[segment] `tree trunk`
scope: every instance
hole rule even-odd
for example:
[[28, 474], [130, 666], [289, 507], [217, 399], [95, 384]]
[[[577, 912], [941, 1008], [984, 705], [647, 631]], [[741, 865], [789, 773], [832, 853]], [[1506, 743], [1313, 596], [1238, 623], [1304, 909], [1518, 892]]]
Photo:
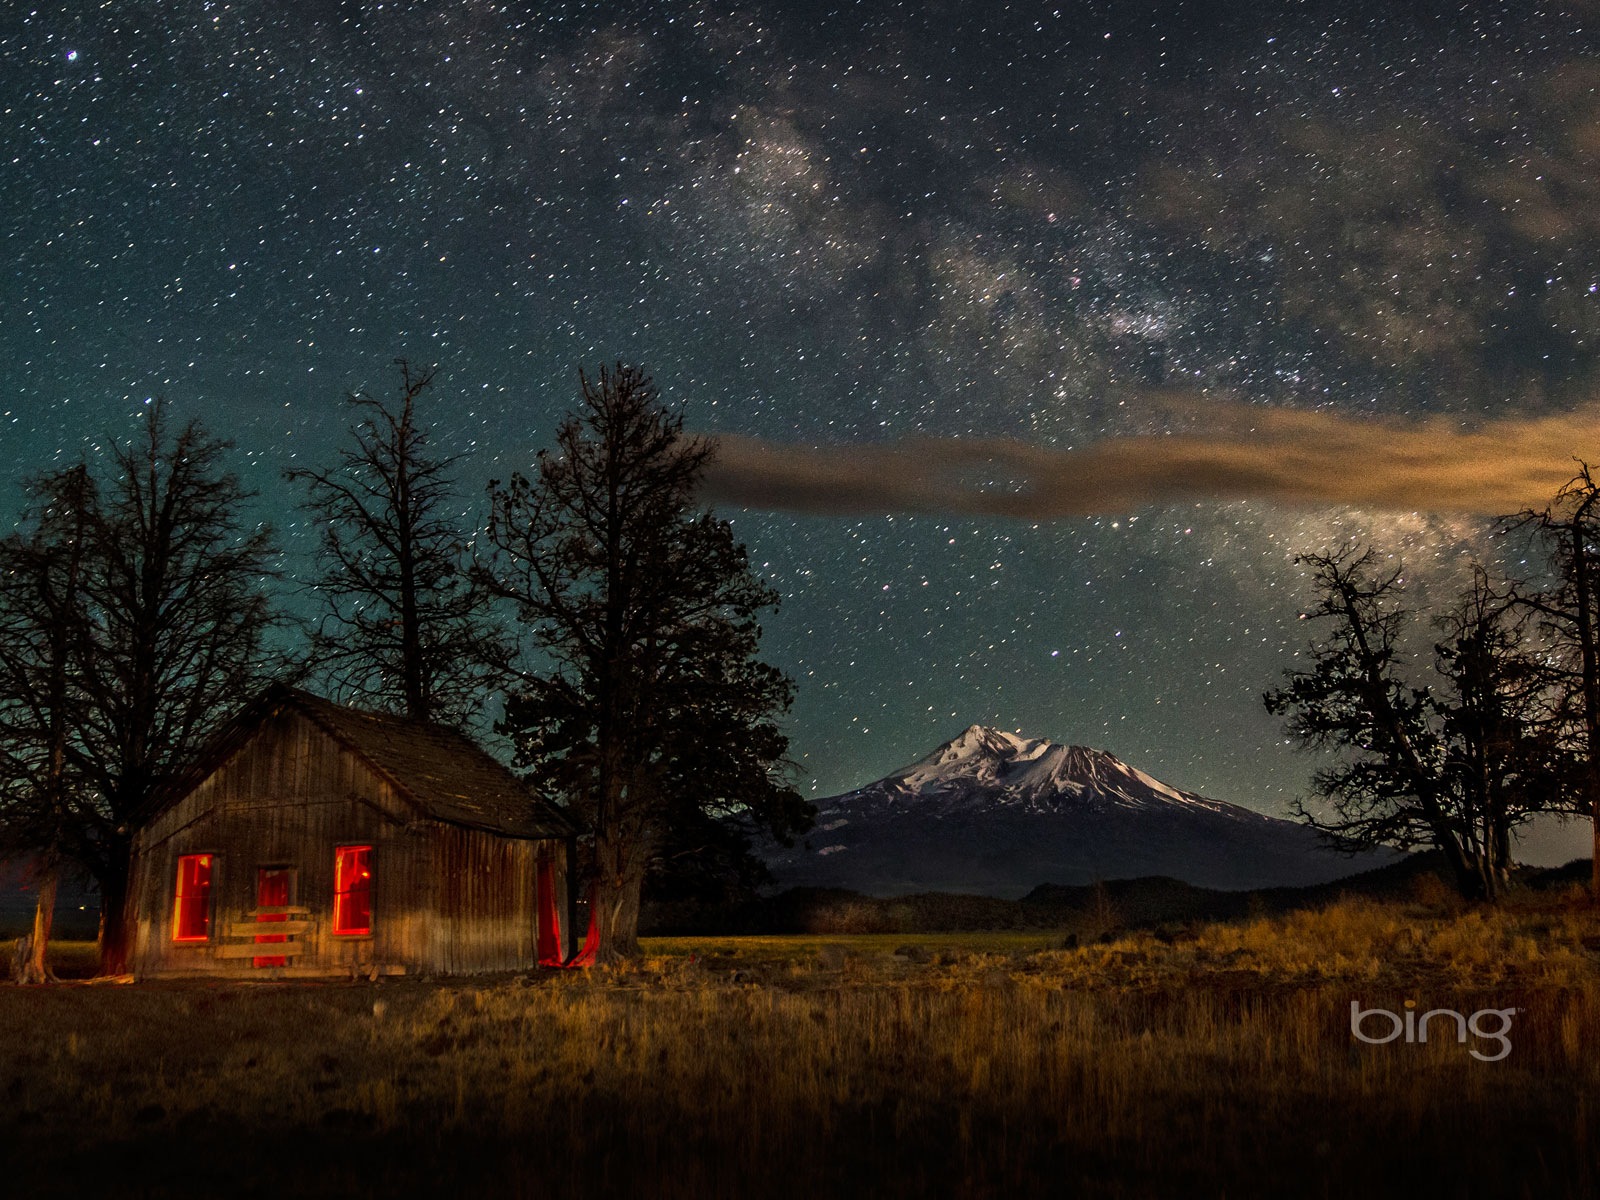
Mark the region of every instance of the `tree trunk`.
[[1492, 886], [1488, 877], [1489, 867], [1486, 859], [1481, 856], [1472, 856], [1463, 851], [1459, 844], [1452, 840], [1450, 844], [1438, 847], [1446, 852], [1447, 861], [1455, 878], [1457, 891], [1465, 898], [1471, 900], [1487, 900], [1493, 898]]
[[584, 932], [579, 923], [579, 906], [582, 877], [580, 873], [577, 838], [569, 837], [565, 841], [564, 882], [565, 910], [563, 916], [566, 931], [560, 951], [564, 962], [578, 953]]
[[1600, 789], [1591, 788], [1592, 855], [1591, 898], [1595, 904], [1600, 905]]
[[1497, 897], [1503, 895], [1510, 888], [1512, 880], [1511, 834], [1505, 816], [1497, 811], [1497, 821], [1492, 849], [1491, 869]]
[[129, 948], [126, 911], [129, 880], [128, 858], [126, 853], [114, 857], [110, 866], [98, 879], [101, 894], [100, 939], [100, 960], [99, 971], [102, 976], [115, 976], [127, 973]]
[[[1588, 496], [1575, 512], [1570, 525], [1570, 549], [1576, 629], [1579, 643], [1586, 761], [1582, 777], [1586, 791], [1593, 832], [1591, 900], [1600, 906], [1600, 641], [1600, 631], [1596, 631], [1593, 611], [1594, 591], [1588, 546], [1589, 510], [1596, 496], [1591, 486]], [[1589, 482], [1588, 469], [1585, 465], [1582, 478]]]
[[26, 956], [19, 965], [17, 982], [24, 984], [39, 984], [56, 981], [48, 966], [47, 956], [59, 883], [59, 873], [56, 865], [52, 864], [42, 868], [37, 887], [36, 908], [32, 933], [28, 941]]
[[1483, 887], [1478, 870], [1450, 823], [1435, 788], [1435, 784], [1401, 716], [1390, 699], [1389, 678], [1385, 675], [1381, 657], [1372, 647], [1367, 623], [1358, 604], [1358, 590], [1350, 577], [1334, 576], [1339, 602], [1358, 660], [1365, 686], [1367, 708], [1394, 748], [1389, 755], [1392, 762], [1397, 762], [1411, 781], [1411, 790], [1432, 833], [1434, 846], [1443, 852], [1456, 879], [1458, 890], [1472, 898], [1482, 898]]
[[594, 894], [595, 920], [600, 935], [596, 964], [606, 965], [637, 957], [639, 952], [637, 931], [641, 907], [644, 856], [637, 847], [607, 843], [597, 846], [597, 858], [601, 865]]

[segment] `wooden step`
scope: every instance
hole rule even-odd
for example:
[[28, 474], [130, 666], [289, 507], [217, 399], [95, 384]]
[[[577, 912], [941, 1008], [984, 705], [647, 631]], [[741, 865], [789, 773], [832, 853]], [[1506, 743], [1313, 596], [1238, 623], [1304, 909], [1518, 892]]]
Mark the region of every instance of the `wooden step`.
[[215, 947], [215, 955], [220, 958], [288, 957], [301, 956], [307, 953], [304, 944], [293, 942], [281, 943], [254, 943], [222, 944]]
[[311, 932], [315, 927], [315, 922], [308, 920], [285, 920], [283, 921], [243, 921], [229, 924], [225, 936], [235, 938], [285, 934], [293, 935]]

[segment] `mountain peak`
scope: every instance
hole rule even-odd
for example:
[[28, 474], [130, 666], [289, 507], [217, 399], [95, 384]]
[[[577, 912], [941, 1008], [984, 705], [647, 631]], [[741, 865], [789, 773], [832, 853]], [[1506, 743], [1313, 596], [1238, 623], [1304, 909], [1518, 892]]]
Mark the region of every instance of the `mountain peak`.
[[1349, 863], [1319, 846], [1311, 830], [1172, 787], [1105, 752], [973, 723], [917, 762], [849, 793], [819, 801], [814, 843], [775, 850], [770, 862], [778, 880], [789, 885], [849, 887], [879, 895], [941, 890], [1021, 895], [1038, 880], [1069, 882], [1163, 874], [1205, 886], [1256, 887], [1330, 879], [1349, 872]]
[[975, 723], [920, 760], [862, 790], [947, 805], [1022, 805], [1054, 807], [1062, 803], [1191, 804], [1201, 799], [1167, 786], [1127, 766], [1108, 752], [1026, 736]]
[[976, 754], [984, 754], [1011, 757], [1028, 745], [1027, 739], [994, 727], [973, 724], [956, 736], [936, 749], [930, 759], [946, 762]]

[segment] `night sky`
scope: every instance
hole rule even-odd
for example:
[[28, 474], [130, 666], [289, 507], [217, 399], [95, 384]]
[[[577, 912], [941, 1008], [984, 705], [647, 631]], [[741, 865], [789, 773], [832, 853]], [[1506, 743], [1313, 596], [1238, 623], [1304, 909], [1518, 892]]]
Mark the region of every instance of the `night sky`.
[[484, 481], [526, 466], [574, 399], [577, 368], [621, 359], [647, 368], [696, 430], [729, 439], [715, 494], [784, 600], [764, 645], [800, 686], [790, 728], [803, 791], [824, 796], [884, 775], [975, 721], [1108, 750], [1177, 786], [1275, 812], [1305, 787], [1315, 761], [1292, 750], [1260, 703], [1307, 639], [1299, 553], [1360, 536], [1403, 558], [1418, 598], [1447, 597], [1472, 557], [1518, 556], [1487, 536], [1493, 514], [1547, 497], [1591, 435], [1600, 332], [1600, 86], [1591, 5], [964, 3], [827, 5], [284, 3], [118, 3], [9, 6], [0, 20], [0, 445], [10, 478], [72, 458], [130, 426], [154, 395], [237, 441], [236, 461], [303, 572], [307, 538], [280, 472], [323, 463], [346, 429], [345, 392], [393, 393], [395, 357], [439, 366], [430, 414], [440, 446], [465, 452], [462, 511], [479, 511]]

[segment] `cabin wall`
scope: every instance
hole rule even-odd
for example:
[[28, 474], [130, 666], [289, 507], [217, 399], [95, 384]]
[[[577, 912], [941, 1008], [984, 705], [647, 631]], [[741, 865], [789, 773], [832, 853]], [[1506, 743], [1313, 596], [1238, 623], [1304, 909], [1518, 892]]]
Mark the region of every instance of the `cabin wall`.
[[[139, 831], [135, 838], [132, 886], [132, 968], [137, 976], [236, 975], [255, 977], [397, 973], [458, 973], [525, 968], [533, 964], [536, 913], [535, 862], [544, 843], [470, 830], [425, 818], [381, 776], [310, 720], [290, 710], [270, 718], [238, 751], [192, 791]], [[254, 967], [253, 938], [237, 935], [256, 905], [257, 870], [282, 866], [294, 870], [291, 904], [311, 911], [289, 918], [310, 926], [290, 939], [302, 949], [281, 967]], [[372, 845], [372, 934], [332, 934], [335, 847], [346, 844]], [[213, 855], [211, 936], [204, 944], [173, 941], [174, 891], [180, 855]], [[272, 944], [261, 944], [261, 956], [273, 955]]]
[[540, 842], [499, 837], [482, 831], [442, 825], [433, 843], [432, 876], [437, 882], [432, 946], [435, 969], [448, 974], [520, 969], [536, 962], [536, 863]]

